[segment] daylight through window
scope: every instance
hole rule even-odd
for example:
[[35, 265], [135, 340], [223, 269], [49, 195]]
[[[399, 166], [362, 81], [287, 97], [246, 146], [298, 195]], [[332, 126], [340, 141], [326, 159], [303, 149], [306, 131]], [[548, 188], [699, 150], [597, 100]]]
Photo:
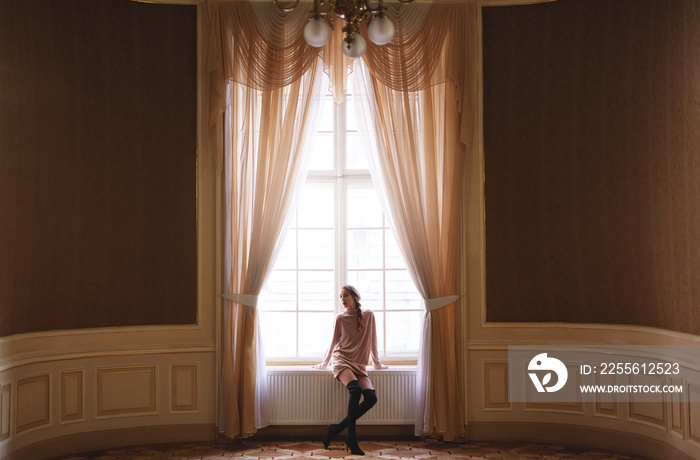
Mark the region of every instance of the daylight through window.
[[347, 94], [345, 104], [336, 106], [329, 91], [326, 97], [319, 127], [310, 155], [308, 178], [301, 191], [296, 211], [290, 220], [279, 255], [260, 295], [259, 308], [265, 351], [268, 362], [320, 361], [330, 343], [334, 316], [342, 311], [338, 297], [341, 286], [348, 283], [356, 286], [362, 295], [362, 308], [375, 312], [381, 360], [391, 362], [393, 358], [416, 359], [419, 347], [423, 314], [421, 298], [411, 280], [388, 220], [384, 215], [370, 176], [367, 159], [359, 138], [358, 126], [359, 114], [352, 94]]

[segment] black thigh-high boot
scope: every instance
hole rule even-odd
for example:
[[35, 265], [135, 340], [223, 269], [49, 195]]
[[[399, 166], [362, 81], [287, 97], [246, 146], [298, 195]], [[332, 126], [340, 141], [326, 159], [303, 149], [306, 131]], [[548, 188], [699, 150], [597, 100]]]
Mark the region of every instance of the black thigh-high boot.
[[364, 455], [364, 452], [358, 447], [356, 436], [356, 421], [358, 417], [359, 402], [362, 392], [361, 386], [357, 380], [353, 380], [346, 386], [349, 392], [348, 409], [347, 437], [345, 441], [347, 447], [353, 455]]
[[[377, 403], [377, 397], [374, 389], [366, 389], [362, 391], [363, 399], [357, 410], [356, 420], [361, 418], [366, 413]], [[327, 450], [330, 442], [348, 426], [348, 419], [347, 417], [338, 424], [331, 424], [326, 435], [323, 439], [324, 446]]]

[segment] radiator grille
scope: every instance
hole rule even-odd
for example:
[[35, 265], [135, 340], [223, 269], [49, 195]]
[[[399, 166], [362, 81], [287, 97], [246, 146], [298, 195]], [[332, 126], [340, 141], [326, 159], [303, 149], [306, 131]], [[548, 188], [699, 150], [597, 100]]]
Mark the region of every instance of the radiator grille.
[[[332, 377], [329, 372], [302, 370], [285, 370], [267, 369], [267, 375], [271, 407], [271, 425], [307, 424], [311, 425], [332, 423], [341, 420], [347, 413], [347, 391], [343, 385]], [[388, 370], [370, 372], [370, 377], [377, 393], [378, 404], [360, 420], [357, 424], [369, 424], [412, 425], [414, 421], [415, 370]]]

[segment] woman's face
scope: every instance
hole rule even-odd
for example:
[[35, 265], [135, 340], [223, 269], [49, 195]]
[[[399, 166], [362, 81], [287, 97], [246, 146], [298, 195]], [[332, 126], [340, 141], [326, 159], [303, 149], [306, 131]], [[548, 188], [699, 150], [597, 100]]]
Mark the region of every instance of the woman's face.
[[356, 308], [354, 299], [350, 293], [346, 290], [342, 289], [340, 293], [340, 300], [344, 308], [348, 308], [352, 309]]

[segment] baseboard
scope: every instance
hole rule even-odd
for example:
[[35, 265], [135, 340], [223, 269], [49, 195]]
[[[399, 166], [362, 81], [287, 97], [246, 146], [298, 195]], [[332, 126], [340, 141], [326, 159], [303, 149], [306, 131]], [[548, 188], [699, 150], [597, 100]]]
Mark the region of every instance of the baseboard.
[[[328, 427], [327, 425], [272, 425], [261, 429], [251, 438], [254, 440], [264, 441], [269, 440], [280, 440], [284, 441], [293, 440], [319, 440], [325, 433]], [[357, 436], [363, 439], [376, 439], [387, 438], [403, 440], [413, 440], [417, 439], [414, 433], [415, 429], [413, 425], [357, 425]]]
[[596, 448], [617, 451], [642, 456], [651, 460], [695, 460], [699, 456], [690, 454], [660, 440], [627, 432], [606, 430], [601, 428], [563, 424], [531, 422], [470, 422], [467, 428], [468, 439], [472, 441], [528, 441], [561, 444], [574, 447]]
[[146, 426], [122, 429], [88, 432], [54, 438], [32, 444], [13, 452], [1, 459], [3, 460], [45, 460], [66, 455], [132, 446], [182, 442], [209, 442], [217, 440], [217, 430], [214, 424], [198, 424], [196, 425], [176, 425]]

